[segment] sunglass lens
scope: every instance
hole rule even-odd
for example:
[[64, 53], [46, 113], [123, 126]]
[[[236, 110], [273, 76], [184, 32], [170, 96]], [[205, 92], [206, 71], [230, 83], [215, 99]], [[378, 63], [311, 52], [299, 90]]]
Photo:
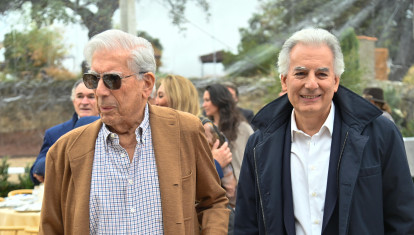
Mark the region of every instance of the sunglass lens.
[[106, 87], [112, 90], [115, 90], [120, 88], [121, 86], [121, 77], [117, 74], [107, 74], [103, 75], [103, 80]]
[[96, 76], [98, 75], [90, 74], [84, 74], [83, 76], [83, 80], [86, 87], [90, 89], [96, 89], [98, 84], [99, 79], [100, 78]]

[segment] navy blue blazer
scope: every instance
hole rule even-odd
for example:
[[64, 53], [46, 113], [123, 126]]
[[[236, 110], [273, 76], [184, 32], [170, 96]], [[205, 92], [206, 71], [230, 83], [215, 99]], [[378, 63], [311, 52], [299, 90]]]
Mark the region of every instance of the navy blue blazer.
[[[322, 226], [322, 233], [343, 235], [350, 234], [414, 234], [414, 188], [409, 169], [402, 137], [395, 124], [381, 115], [383, 112], [358, 95], [344, 87], [340, 86], [333, 99], [335, 110], [334, 128], [323, 221]], [[235, 223], [235, 234], [295, 234], [293, 207], [290, 174], [290, 116], [293, 108], [285, 94], [266, 106], [253, 118], [253, 123], [258, 129], [248, 140], [238, 183]], [[337, 162], [331, 165], [332, 160]]]
[[74, 112], [72, 119], [65, 122], [57, 125], [46, 130], [42, 146], [40, 152], [31, 168], [30, 173], [30, 178], [37, 186], [40, 182], [33, 177], [34, 173], [39, 175], [44, 176], [45, 168], [45, 163], [46, 155], [49, 149], [61, 136], [75, 128], [90, 123], [100, 118], [97, 116], [93, 116], [83, 117], [78, 120], [78, 115]]

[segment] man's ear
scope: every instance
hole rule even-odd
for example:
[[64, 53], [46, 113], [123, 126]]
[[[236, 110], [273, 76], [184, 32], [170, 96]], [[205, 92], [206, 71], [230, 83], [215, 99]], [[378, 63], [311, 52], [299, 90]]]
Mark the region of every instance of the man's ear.
[[143, 91], [144, 89], [144, 93], [148, 99], [149, 95], [150, 96], [153, 89], [153, 87], [155, 84], [155, 75], [151, 72], [149, 72], [144, 74], [142, 79], [144, 82]]
[[334, 92], [338, 92], [337, 91], [339, 87], [340, 81], [340, 77], [335, 75], [335, 83], [334, 87], [335, 85]]
[[282, 88], [282, 91], [287, 91], [287, 87], [286, 83], [287, 75], [280, 75], [280, 79]]

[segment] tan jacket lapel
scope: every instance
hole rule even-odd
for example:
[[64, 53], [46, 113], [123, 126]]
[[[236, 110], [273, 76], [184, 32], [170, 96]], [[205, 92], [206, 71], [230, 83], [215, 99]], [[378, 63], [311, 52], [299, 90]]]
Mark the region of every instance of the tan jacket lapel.
[[85, 232], [89, 232], [89, 203], [91, 179], [95, 147], [95, 143], [102, 124], [101, 119], [86, 128], [84, 134], [81, 134], [72, 147], [68, 152], [67, 156], [71, 156], [69, 160], [71, 169], [75, 192], [76, 204], [75, 212], [73, 220], [74, 220], [75, 229], [74, 233], [75, 235], [77, 231], [81, 233]]
[[181, 181], [180, 146], [180, 129], [176, 126], [181, 124], [177, 120], [176, 112], [159, 112], [160, 108], [155, 106], [150, 106], [150, 121], [153, 143], [154, 150], [156, 158], [159, 180], [162, 204], [163, 218], [164, 228], [165, 234], [184, 234], [182, 223], [183, 220], [182, 207], [182, 191], [180, 187]]

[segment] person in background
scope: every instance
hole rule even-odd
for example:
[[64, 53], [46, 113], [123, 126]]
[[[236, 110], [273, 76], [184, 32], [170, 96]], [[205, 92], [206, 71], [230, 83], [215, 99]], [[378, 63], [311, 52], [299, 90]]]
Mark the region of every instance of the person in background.
[[98, 111], [95, 96], [93, 90], [87, 88], [84, 84], [82, 79], [78, 79], [73, 86], [71, 93], [71, 98], [75, 112], [73, 115], [72, 119], [65, 122], [57, 125], [46, 130], [44, 137], [43, 143], [39, 154], [36, 159], [30, 171], [30, 177], [34, 184], [37, 185], [44, 182], [45, 165], [46, 155], [49, 149], [61, 136], [75, 128], [83, 125], [88, 124], [98, 119]]
[[382, 112], [355, 93], [340, 85], [340, 77], [344, 70], [344, 59], [338, 39], [332, 34], [323, 29], [307, 28], [294, 33], [284, 44], [279, 54], [278, 64], [282, 87], [287, 90], [287, 94], [271, 102], [258, 112], [254, 119], [253, 123], [258, 129], [250, 138], [247, 145], [239, 181], [236, 209], [235, 234], [327, 234], [414, 234], [414, 188], [409, 169], [403, 140], [401, 134], [395, 125], [382, 116]]
[[249, 136], [253, 133], [253, 129], [251, 127], [237, 109], [233, 98], [227, 88], [220, 84], [214, 84], [206, 87], [203, 96], [203, 105], [202, 105], [207, 117], [214, 123], [229, 141], [232, 155], [232, 165], [237, 182], [238, 180], [245, 147]]
[[153, 47], [146, 39], [118, 30], [111, 29], [98, 34], [91, 38], [85, 47], [84, 54], [91, 70], [83, 75], [84, 84], [94, 91], [101, 119], [89, 125], [78, 128], [59, 139], [49, 150], [46, 160], [45, 186], [40, 225], [40, 234], [215, 234], [227, 234], [229, 211], [226, 207], [228, 202], [214, 166], [210, 149], [199, 119], [190, 114], [148, 104], [148, 98], [153, 90], [156, 66]]
[[[226, 83], [222, 83], [229, 91], [231, 94], [236, 104], [237, 105], [239, 101], [239, 93], [238, 89], [236, 85], [230, 82], [224, 82]], [[252, 125], [251, 123], [254, 116], [254, 112], [253, 111], [249, 109], [245, 109], [241, 107], [237, 106], [237, 108], [242, 114], [248, 122], [251, 126]], [[253, 126], [252, 127], [253, 129]]]
[[[235, 201], [236, 197], [235, 189], [237, 184], [232, 171], [229, 165], [232, 159], [232, 154], [228, 146], [228, 142], [224, 140], [219, 140], [218, 135], [220, 134], [212, 122], [208, 119], [201, 116], [200, 111], [199, 98], [197, 90], [190, 80], [181, 76], [175, 75], [169, 75], [161, 79], [160, 78], [155, 103], [160, 106], [168, 107], [185, 112], [190, 113], [200, 118], [204, 127], [207, 139], [210, 145], [216, 165], [216, 169], [222, 180], [222, 185], [226, 190], [226, 195], [229, 199], [231, 203]], [[226, 178], [222, 179], [224, 175]], [[225, 171], [225, 175], [223, 173]]]
[[394, 122], [394, 120], [391, 115], [391, 109], [384, 99], [383, 90], [380, 88], [375, 87], [371, 87], [369, 88], [365, 88], [363, 92], [363, 97], [369, 101], [383, 111], [383, 116], [385, 116], [385, 117], [393, 122]]
[[221, 180], [221, 185], [226, 191], [226, 195], [229, 200], [229, 207], [230, 211], [228, 230], [228, 235], [233, 234], [234, 220], [234, 210], [236, 198], [236, 190], [237, 182], [235, 178], [233, 170], [231, 166], [232, 154], [228, 146], [228, 143], [223, 135], [218, 130], [211, 120], [201, 116], [200, 111], [199, 98], [197, 89], [190, 80], [184, 77], [176, 75], [169, 75], [159, 80], [157, 86], [158, 88], [157, 93], [156, 104], [161, 106], [168, 107], [185, 112], [187, 112], [199, 117], [204, 127], [207, 140], [210, 146], [216, 167], [217, 172]]

